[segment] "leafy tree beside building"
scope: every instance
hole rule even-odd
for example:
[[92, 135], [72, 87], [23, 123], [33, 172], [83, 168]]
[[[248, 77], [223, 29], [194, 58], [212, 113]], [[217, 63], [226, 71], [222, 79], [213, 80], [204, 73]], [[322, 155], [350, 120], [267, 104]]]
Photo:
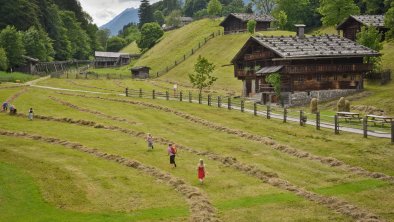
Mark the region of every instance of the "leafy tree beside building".
[[222, 5], [219, 0], [210, 0], [207, 7], [207, 11], [210, 16], [217, 16], [221, 14], [222, 9]]
[[356, 15], [360, 14], [360, 10], [358, 6], [355, 4], [353, 0], [320, 0], [320, 6], [318, 9], [319, 12], [322, 16], [322, 21], [323, 25], [327, 26], [331, 26], [336, 25], [343, 21], [346, 18], [351, 15]]
[[6, 56], [8, 60], [8, 67], [12, 68], [20, 65], [24, 64], [24, 60], [23, 55], [25, 54], [25, 50], [22, 37], [24, 35], [19, 31], [17, 31], [15, 27], [11, 26], [8, 26], [0, 32], [0, 47], [4, 49]]

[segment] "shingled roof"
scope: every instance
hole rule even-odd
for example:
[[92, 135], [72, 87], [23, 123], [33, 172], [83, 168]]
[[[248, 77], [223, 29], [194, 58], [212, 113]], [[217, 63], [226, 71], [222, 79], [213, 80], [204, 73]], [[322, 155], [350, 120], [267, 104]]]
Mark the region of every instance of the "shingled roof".
[[271, 16], [269, 15], [258, 15], [246, 13], [230, 13], [220, 24], [224, 23], [227, 19], [228, 18], [231, 16], [235, 17], [239, 19], [244, 22], [246, 22], [250, 20], [254, 20], [257, 22], [271, 22], [276, 20]]
[[[302, 38], [295, 36], [282, 37], [274, 36], [253, 36], [247, 41], [255, 41], [266, 48], [272, 51], [279, 56], [286, 59], [308, 58], [325, 57], [350, 57], [379, 56], [379, 53], [371, 49], [344, 38], [334, 35], [325, 35], [323, 36], [307, 36]], [[237, 58], [245, 49], [246, 44], [237, 54], [232, 61], [234, 62]]]
[[129, 57], [129, 54], [127, 53], [110, 52], [95, 51], [95, 57], [102, 57], [117, 58], [122, 56], [123, 57]]
[[351, 15], [343, 22], [339, 25], [338, 24], [337, 29], [342, 29], [342, 26], [347, 23], [348, 20], [349, 22], [349, 19], [353, 19], [366, 26], [371, 26], [381, 28], [385, 27], [384, 22], [384, 15]]

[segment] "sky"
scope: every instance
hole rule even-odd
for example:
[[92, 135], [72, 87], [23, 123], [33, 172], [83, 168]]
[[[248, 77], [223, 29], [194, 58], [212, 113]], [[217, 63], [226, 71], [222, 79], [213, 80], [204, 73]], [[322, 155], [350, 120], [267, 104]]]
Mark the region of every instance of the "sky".
[[117, 15], [119, 14], [127, 8], [132, 8], [130, 7], [138, 8], [140, 4], [140, 0], [79, 0], [84, 10], [85, 11], [93, 18], [94, 22], [95, 23], [99, 26], [100, 26], [108, 22]]

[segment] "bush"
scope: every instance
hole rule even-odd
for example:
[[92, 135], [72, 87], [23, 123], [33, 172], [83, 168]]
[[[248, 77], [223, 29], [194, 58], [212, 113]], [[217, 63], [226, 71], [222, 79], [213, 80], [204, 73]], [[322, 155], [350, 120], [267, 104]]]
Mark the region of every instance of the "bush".
[[316, 98], [312, 98], [311, 102], [310, 103], [310, 107], [311, 113], [315, 114], [316, 112], [317, 114], [318, 108], [318, 100]]
[[254, 20], [249, 20], [247, 23], [247, 28], [249, 33], [254, 34], [256, 26], [256, 21]]
[[340, 112], [345, 111], [345, 98], [343, 97], [341, 97], [338, 102], [337, 105], [337, 111]]

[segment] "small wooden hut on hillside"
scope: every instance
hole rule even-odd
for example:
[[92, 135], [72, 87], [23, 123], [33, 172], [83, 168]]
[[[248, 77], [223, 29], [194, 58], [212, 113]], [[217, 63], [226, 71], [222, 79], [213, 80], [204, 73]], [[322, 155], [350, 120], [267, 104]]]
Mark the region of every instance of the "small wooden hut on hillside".
[[150, 67], [144, 66], [137, 66], [139, 67], [134, 67], [130, 69], [132, 74], [132, 78], [146, 79], [149, 78], [149, 73]]
[[224, 34], [236, 33], [241, 32], [247, 32], [247, 22], [250, 20], [255, 20], [256, 22], [256, 31], [263, 31], [268, 29], [271, 27], [271, 23], [275, 20], [272, 16], [266, 15], [259, 15], [244, 13], [230, 13], [220, 24], [220, 26], [224, 27]]
[[111, 52], [107, 52], [95, 51], [95, 60], [94, 62], [95, 68], [117, 67], [120, 66], [127, 65], [131, 62], [131, 58], [130, 54], [126, 53]]
[[365, 26], [367, 27], [371, 26], [377, 28], [382, 35], [384, 41], [384, 35], [388, 30], [389, 29], [385, 27], [384, 22], [384, 15], [359, 15], [357, 16], [351, 15], [344, 21], [335, 28], [339, 31], [342, 31], [343, 35], [343, 37], [347, 38], [355, 42], [357, 33], [360, 32], [362, 27]]
[[265, 81], [266, 77], [272, 73], [279, 73], [281, 78], [281, 96], [283, 104], [292, 105], [299, 105], [307, 103], [313, 97], [322, 100], [330, 99], [363, 89], [363, 78], [366, 73], [372, 70], [372, 65], [363, 62], [364, 56], [379, 56], [379, 53], [343, 37], [324, 35], [326, 36], [304, 36], [304, 26], [300, 24], [297, 36], [280, 37], [268, 36], [253, 36], [249, 38], [245, 44], [233, 59], [235, 77], [243, 81], [243, 96], [257, 96], [263, 103], [272, 102], [278, 102], [273, 87]]

